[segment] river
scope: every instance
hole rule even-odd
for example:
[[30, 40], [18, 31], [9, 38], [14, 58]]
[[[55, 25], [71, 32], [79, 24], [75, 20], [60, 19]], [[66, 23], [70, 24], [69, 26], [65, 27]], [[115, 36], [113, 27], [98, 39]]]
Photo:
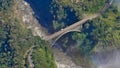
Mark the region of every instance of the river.
[[[53, 25], [53, 20], [55, 20], [57, 19], [53, 17], [56, 15], [57, 11], [55, 10], [59, 10], [57, 8], [53, 9], [50, 8], [53, 7], [52, 4], [52, 0], [36, 0], [38, 1], [34, 0], [24, 0], [29, 3], [34, 12], [34, 15], [42, 26], [46, 28], [47, 28], [48, 32], [50, 33], [54, 33], [55, 31]], [[75, 11], [71, 11], [71, 9], [67, 7], [62, 9], [65, 9], [66, 15], [67, 15], [65, 19], [61, 19], [59, 23], [64, 23], [62, 22], [66, 23], [63, 25], [68, 26], [72, 24], [73, 24], [73, 23], [78, 21], [76, 14], [75, 16]], [[54, 13], [51, 13], [52, 10]]]

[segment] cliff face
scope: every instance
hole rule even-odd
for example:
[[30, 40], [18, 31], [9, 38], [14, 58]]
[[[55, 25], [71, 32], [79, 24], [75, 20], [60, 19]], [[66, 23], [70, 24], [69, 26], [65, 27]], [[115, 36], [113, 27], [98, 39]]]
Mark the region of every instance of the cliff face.
[[26, 23], [27, 28], [32, 30], [35, 37], [36, 36], [40, 36], [41, 38], [47, 34], [45, 34], [46, 32], [45, 28], [42, 27], [34, 16], [34, 13], [30, 6], [26, 1], [22, 0], [18, 0], [18, 7], [20, 10], [22, 16], [22, 20], [25, 25]]

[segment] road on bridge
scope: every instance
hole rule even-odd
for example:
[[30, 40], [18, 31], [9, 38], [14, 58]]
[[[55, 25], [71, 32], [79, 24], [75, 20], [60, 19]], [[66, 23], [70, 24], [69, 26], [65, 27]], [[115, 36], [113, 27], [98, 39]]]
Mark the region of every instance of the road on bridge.
[[95, 18], [99, 16], [100, 14], [98, 12], [97, 14], [93, 14], [93, 15], [83, 19], [79, 21], [74, 24], [67, 27], [59, 31], [54, 33], [54, 34], [46, 36], [43, 38], [44, 40], [48, 41], [52, 39], [53, 39], [59, 35], [61, 35], [63, 33], [76, 28], [77, 27], [78, 27], [82, 24], [83, 24], [87, 21]]
[[54, 34], [43, 37], [44, 40], [49, 41], [55, 38], [65, 32], [67, 32], [71, 30], [76, 28], [77, 27], [78, 27], [83, 24], [87, 21], [95, 18], [99, 16], [105, 12], [112, 4], [114, 0], [109, 1], [111, 2], [105, 4], [105, 6], [101, 9], [102, 10], [97, 13], [92, 15], [93, 16], [89, 16], [85, 18], [84, 18], [81, 20], [63, 29], [59, 31], [54, 33]]

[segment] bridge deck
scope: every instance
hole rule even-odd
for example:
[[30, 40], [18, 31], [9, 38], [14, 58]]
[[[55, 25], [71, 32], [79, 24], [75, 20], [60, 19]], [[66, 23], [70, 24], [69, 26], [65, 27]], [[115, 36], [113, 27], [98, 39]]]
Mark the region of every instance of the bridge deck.
[[107, 10], [112, 4], [114, 0], [111, 0], [111, 1], [105, 4], [105, 5], [101, 10], [101, 11], [95, 14], [93, 14], [93, 15], [86, 18], [84, 18], [81, 20], [63, 29], [59, 31], [54, 33], [54, 34], [47, 36], [43, 37], [44, 40], [48, 41], [53, 39], [65, 32], [69, 32], [71, 30], [76, 28], [77, 27], [78, 27], [83, 24], [87, 21], [95, 18], [99, 16], [103, 13], [106, 11], [104, 10]]
[[91, 16], [90, 16], [87, 18], [85, 18], [75, 23], [74, 24], [67, 27], [59, 31], [54, 33], [54, 34], [44, 37], [44, 40], [48, 41], [60, 35], [65, 32], [67, 32], [73, 29], [74, 29], [84, 23], [88, 20], [98, 17], [100, 14], [96, 13], [98, 14], [95, 14]]

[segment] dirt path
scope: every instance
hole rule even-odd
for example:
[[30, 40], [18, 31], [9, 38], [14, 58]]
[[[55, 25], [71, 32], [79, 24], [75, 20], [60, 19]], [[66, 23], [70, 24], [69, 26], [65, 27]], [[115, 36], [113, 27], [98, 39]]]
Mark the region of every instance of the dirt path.
[[32, 58], [33, 48], [34, 48], [33, 46], [30, 50], [30, 51], [28, 55], [28, 60], [30, 68], [34, 68], [34, 66]]
[[31, 55], [32, 55], [33, 48], [36, 46], [31, 46], [25, 53], [23, 57], [24, 58], [23, 62], [24, 66], [26, 64], [25, 59], [26, 58], [28, 58], [29, 64], [30, 67], [33, 68], [34, 66]]

